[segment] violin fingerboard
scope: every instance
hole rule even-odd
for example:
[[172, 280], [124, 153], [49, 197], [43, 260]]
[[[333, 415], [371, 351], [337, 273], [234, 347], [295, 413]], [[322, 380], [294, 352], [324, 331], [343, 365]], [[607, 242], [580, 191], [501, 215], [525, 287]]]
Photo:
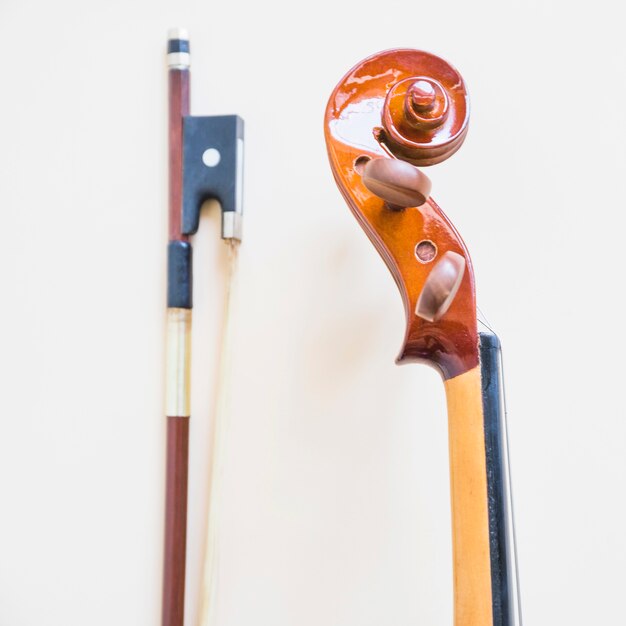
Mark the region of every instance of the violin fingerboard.
[[494, 333], [480, 332], [479, 336], [483, 408], [484, 418], [489, 524], [489, 538], [491, 570], [493, 617], [493, 626], [521, 626], [521, 615], [519, 599], [519, 587], [516, 563], [516, 555], [512, 500], [509, 466], [506, 415], [502, 371], [502, 365], [500, 341]]

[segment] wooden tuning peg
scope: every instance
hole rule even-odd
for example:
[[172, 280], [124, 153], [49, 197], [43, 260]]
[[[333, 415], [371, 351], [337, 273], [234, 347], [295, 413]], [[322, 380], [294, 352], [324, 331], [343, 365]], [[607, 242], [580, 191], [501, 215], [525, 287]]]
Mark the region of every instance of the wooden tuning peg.
[[449, 309], [459, 289], [465, 271], [466, 263], [464, 257], [454, 251], [447, 251], [432, 269], [427, 278], [418, 300], [415, 311], [416, 315], [430, 322], [434, 322], [441, 318]]
[[407, 162], [392, 158], [382, 158], [370, 158], [360, 169], [363, 183], [368, 190], [385, 201], [392, 208], [418, 207], [424, 204], [430, 195], [431, 187], [431, 181], [423, 172], [413, 165]]

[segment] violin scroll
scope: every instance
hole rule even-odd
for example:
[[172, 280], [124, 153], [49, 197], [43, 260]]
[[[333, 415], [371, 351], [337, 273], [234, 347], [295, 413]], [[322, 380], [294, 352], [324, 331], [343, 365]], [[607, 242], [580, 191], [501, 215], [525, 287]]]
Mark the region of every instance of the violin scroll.
[[401, 292], [407, 320], [404, 343], [397, 362], [424, 361], [438, 368], [446, 380], [470, 370], [478, 364], [478, 340], [473, 272], [468, 251], [453, 225], [430, 196], [432, 182], [419, 168], [439, 163], [456, 152], [466, 138], [469, 118], [469, 100], [463, 79], [456, 69], [439, 57], [417, 50], [399, 49], [378, 53], [358, 64], [344, 76], [331, 95], [327, 106], [325, 132], [329, 158], [335, 179], [346, 201], [391, 271]]

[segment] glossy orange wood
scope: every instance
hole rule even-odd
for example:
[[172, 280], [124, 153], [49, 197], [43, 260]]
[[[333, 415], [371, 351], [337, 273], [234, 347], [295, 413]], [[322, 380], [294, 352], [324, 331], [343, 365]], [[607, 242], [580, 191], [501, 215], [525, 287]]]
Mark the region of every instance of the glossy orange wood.
[[[437, 162], [456, 151], [465, 137], [469, 107], [465, 90], [457, 71], [437, 57], [420, 51], [401, 49], [379, 53], [358, 64], [341, 80], [329, 99], [325, 119], [325, 136], [333, 174], [340, 190], [355, 216], [387, 264], [397, 283], [404, 303], [407, 323], [405, 337], [397, 362], [424, 361], [438, 368], [446, 380], [471, 370], [478, 364], [478, 343], [474, 279], [469, 253], [455, 228], [432, 198], [424, 206], [392, 209], [365, 187], [354, 163], [360, 158], [394, 157], [388, 136], [382, 128], [387, 96], [400, 81], [405, 98], [407, 93], [421, 116], [429, 105], [429, 86], [422, 81], [411, 91], [412, 82], [428, 78], [447, 89], [448, 110], [442, 123], [432, 129], [410, 129], [401, 157], [417, 156], [414, 162]], [[448, 311], [438, 321], [430, 322], [414, 314], [418, 299], [428, 275], [437, 262], [448, 250], [460, 254], [467, 263], [460, 288]], [[434, 258], [425, 262], [418, 260], [415, 247], [425, 240], [432, 242], [437, 250]], [[434, 116], [441, 114], [441, 95], [435, 85], [432, 96]], [[399, 103], [394, 101], [390, 115], [397, 117]], [[413, 153], [410, 149], [410, 142], [418, 144]]]

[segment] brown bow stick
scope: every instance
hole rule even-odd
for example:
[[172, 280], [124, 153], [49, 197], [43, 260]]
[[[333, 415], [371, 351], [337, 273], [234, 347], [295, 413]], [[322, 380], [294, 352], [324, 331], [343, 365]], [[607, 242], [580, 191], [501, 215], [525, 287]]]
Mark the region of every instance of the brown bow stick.
[[437, 368], [444, 381], [448, 410], [452, 513], [454, 592], [454, 622], [456, 626], [513, 626], [521, 623], [518, 597], [499, 340], [493, 332], [478, 332], [473, 269], [469, 254], [456, 229], [430, 195], [430, 181], [418, 167], [434, 165], [454, 154], [464, 142], [468, 127], [469, 100], [463, 79], [455, 68], [434, 55], [408, 48], [374, 54], [350, 70], [333, 91], [326, 109], [325, 134], [331, 169], [344, 199], [389, 268], [399, 288], [406, 313], [405, 339], [397, 362], [424, 362]]
[[198, 229], [201, 204], [208, 199], [218, 199], [222, 210], [222, 238], [233, 245], [241, 240], [243, 156], [243, 120], [236, 115], [203, 117], [189, 115], [190, 59], [189, 40], [185, 29], [173, 29], [169, 34], [167, 55], [169, 72], [169, 224], [166, 347], [166, 401], [167, 429], [165, 533], [162, 626], [184, 626], [188, 458], [189, 442], [192, 292], [192, 250], [190, 238]]

